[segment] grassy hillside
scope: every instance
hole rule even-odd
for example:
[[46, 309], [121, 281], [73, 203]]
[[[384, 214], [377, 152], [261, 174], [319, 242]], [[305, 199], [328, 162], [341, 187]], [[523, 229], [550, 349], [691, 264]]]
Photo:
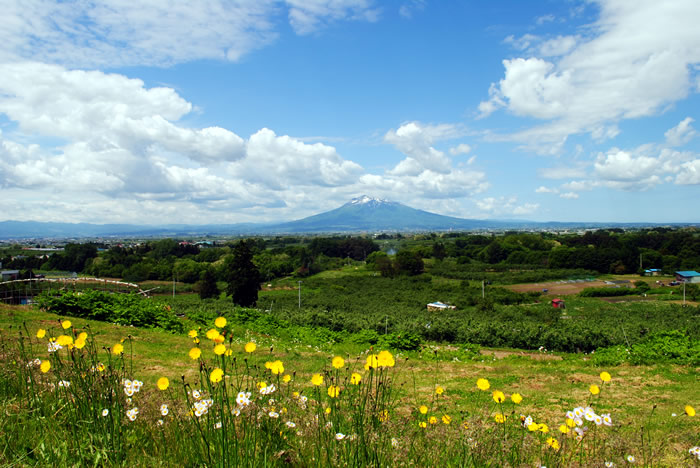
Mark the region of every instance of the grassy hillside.
[[[368, 353], [379, 352], [358, 344], [306, 342], [271, 329], [267, 333], [253, 332], [239, 325], [235, 316], [229, 314], [224, 344], [232, 355], [217, 356], [203, 332], [215, 327], [211, 321], [198, 332], [203, 356], [195, 361], [187, 355], [194, 345], [191, 337], [155, 329], [144, 329], [73, 318], [70, 329], [61, 329], [61, 317], [26, 307], [0, 306], [0, 350], [4, 363], [0, 377], [0, 396], [2, 400], [0, 461], [4, 464], [43, 465], [123, 464], [150, 465], [217, 465], [223, 459], [249, 465], [361, 465], [446, 464], [532, 466], [538, 462], [550, 466], [601, 466], [605, 460], [621, 465], [628, 454], [655, 466], [693, 466], [687, 449], [700, 444], [698, 418], [684, 415], [684, 406], [700, 407], [700, 380], [697, 368], [670, 365], [595, 367], [590, 356], [484, 348], [476, 354], [471, 347], [433, 344], [414, 351], [393, 352], [395, 367], [364, 369]], [[586, 422], [589, 430], [581, 441], [557, 430], [573, 407], [590, 405], [598, 414], [611, 413], [612, 427]], [[48, 354], [45, 340], [34, 336], [41, 327], [52, 335], [89, 333], [87, 347]], [[215, 401], [205, 419], [187, 414], [194, 402], [191, 390], [200, 389]], [[252, 391], [252, 403], [240, 418], [231, 416], [229, 404], [239, 391]], [[109, 363], [106, 375], [114, 376], [91, 382], [84, 377], [91, 362]], [[125, 378], [143, 380], [142, 390], [128, 403], [120, 381]], [[549, 428], [549, 433], [523, 428], [519, 417], [529, 415]], [[492, 399], [494, 390], [523, 395], [520, 405], [508, 399], [500, 405]], [[210, 372], [217, 366], [225, 370], [225, 386], [209, 381]], [[26, 364], [34, 358], [54, 364], [47, 374]], [[257, 383], [277, 384], [275, 394], [260, 397]], [[284, 362], [284, 372], [277, 376], [265, 367], [265, 362]], [[108, 427], [98, 414], [108, 403], [114, 416]], [[107, 352], [124, 338], [125, 351], [121, 357]], [[355, 387], [346, 378], [355, 371], [362, 376], [363, 384]], [[482, 392], [475, 384], [479, 378], [488, 379], [491, 388]], [[333, 356], [343, 356], [345, 363], [340, 370], [331, 366]], [[138, 405], [139, 416], [130, 422], [125, 411]], [[314, 372], [326, 377], [320, 388], [311, 383]], [[165, 402], [171, 407], [169, 417], [159, 416], [159, 406]], [[157, 380], [167, 376], [169, 390], [158, 391]], [[340, 387], [340, 396], [332, 399], [328, 393], [329, 384]], [[243, 346], [252, 341], [258, 346], [254, 353], [245, 353]], [[601, 370], [612, 374], [611, 382], [601, 383]], [[109, 381], [116, 388], [112, 397], [103, 392]], [[309, 398], [303, 410], [295, 391]], [[65, 378], [72, 386], [50, 388]], [[599, 395], [591, 395], [590, 385], [600, 386]], [[559, 450], [546, 442], [556, 437]], [[507, 419], [504, 425], [495, 420], [499, 414]], [[185, 330], [199, 325], [185, 321]], [[445, 450], [433, 450], [439, 440]], [[295, 422], [294, 431], [285, 422]]]

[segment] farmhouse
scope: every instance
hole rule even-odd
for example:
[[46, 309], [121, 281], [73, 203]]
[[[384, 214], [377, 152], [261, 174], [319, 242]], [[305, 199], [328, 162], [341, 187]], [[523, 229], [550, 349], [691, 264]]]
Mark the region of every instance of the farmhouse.
[[662, 272], [661, 269], [647, 269], [644, 271], [644, 275], [647, 276], [657, 276], [661, 275]]
[[427, 307], [428, 311], [436, 311], [445, 310], [449, 309], [452, 310], [456, 309], [456, 307], [452, 305], [448, 305], [438, 301], [431, 303], [427, 304]]
[[675, 271], [676, 280], [688, 283], [700, 283], [700, 273], [693, 271]]

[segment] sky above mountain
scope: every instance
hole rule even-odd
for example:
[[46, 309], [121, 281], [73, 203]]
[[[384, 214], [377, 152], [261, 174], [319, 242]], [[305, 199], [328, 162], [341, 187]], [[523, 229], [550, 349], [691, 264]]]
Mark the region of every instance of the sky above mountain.
[[696, 0], [483, 1], [273, 0], [187, 2], [104, 0], [5, 0], [0, 21], [0, 219], [135, 224], [264, 222], [296, 219], [334, 208], [363, 193], [437, 213], [464, 218], [517, 218], [542, 221], [699, 222], [700, 142], [697, 131], [700, 102], [700, 3]]

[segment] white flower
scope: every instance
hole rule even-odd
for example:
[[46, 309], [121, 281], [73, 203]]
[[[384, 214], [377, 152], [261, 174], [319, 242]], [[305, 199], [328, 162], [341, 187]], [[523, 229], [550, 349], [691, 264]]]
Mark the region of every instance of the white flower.
[[216, 429], [220, 429], [222, 427], [222, 423], [220, 422], [218, 422], [214, 424], [214, 428]]
[[160, 408], [160, 412], [162, 416], [167, 416], [169, 412], [169, 408], [168, 408], [167, 404], [162, 404]]
[[289, 428], [295, 428], [296, 426], [296, 424], [295, 423], [291, 421], [288, 421], [284, 424]]
[[134, 407], [126, 412], [126, 414], [130, 421], [134, 421], [136, 418], [139, 412], [138, 408]]
[[567, 411], [566, 416], [567, 419], [572, 419], [572, 420], [576, 418], [576, 416], [573, 411]]
[[607, 414], [605, 414], [601, 415], [603, 420], [603, 424], [607, 426], [612, 426], [612, 421], [609, 413]]
[[239, 408], [234, 408], [231, 412], [234, 416], [238, 417], [241, 413], [241, 412]]
[[260, 394], [265, 395], [267, 395], [273, 393], [276, 389], [275, 385], [273, 384], [270, 385], [265, 387], [264, 387], [259, 390]]
[[62, 349], [64, 348], [56, 342], [54, 341], [49, 341], [48, 346], [48, 352], [51, 353], [55, 352]]
[[596, 415], [594, 419], [595, 424], [599, 426], [603, 424], [603, 418], [601, 416], [597, 415]]
[[66, 388], [70, 386], [71, 384], [70, 382], [65, 380], [60, 380], [58, 384], [59, 387], [64, 387]]
[[605, 467], [608, 468], [614, 468], [615, 466], [615, 464], [611, 461], [606, 461], [605, 463]]
[[239, 392], [236, 399], [237, 405], [240, 407], [244, 407], [249, 405], [250, 403], [249, 397], [249, 393], [247, 394], [243, 392]]
[[103, 417], [105, 417], [109, 415], [109, 409], [105, 409], [107, 408], [103, 409], [101, 414], [102, 414]]
[[196, 390], [192, 390], [192, 397], [198, 400], [200, 399], [201, 395], [200, 391]]
[[335, 439], [339, 441], [344, 439], [346, 437], [345, 435], [341, 433], [337, 433], [335, 436]]
[[532, 417], [528, 415], [525, 419], [523, 423], [523, 426], [527, 428], [529, 426], [534, 422]]
[[578, 417], [574, 419], [574, 423], [578, 426], [582, 426], [583, 424], [583, 420], [580, 418]]
[[280, 414], [274, 411], [271, 411], [268, 413], [269, 417], [274, 418], [278, 418]]
[[161, 419], [159, 419], [158, 421], [157, 419], [157, 424], [158, 426], [162, 426], [164, 423], [165, 422]]
[[582, 407], [575, 407], [573, 411], [575, 416], [580, 418], [581, 417], [582, 417], [585, 411], [584, 410]]
[[585, 410], [584, 416], [586, 420], [591, 421], [592, 421], [595, 419], [596, 415], [595, 411], [592, 408], [588, 407]]
[[391, 443], [392, 447], [397, 448], [399, 446], [399, 442], [398, 439], [392, 437], [391, 439]]
[[636, 459], [633, 455], [627, 455], [626, 459], [627, 461], [628, 462], [632, 464], [635, 463]]

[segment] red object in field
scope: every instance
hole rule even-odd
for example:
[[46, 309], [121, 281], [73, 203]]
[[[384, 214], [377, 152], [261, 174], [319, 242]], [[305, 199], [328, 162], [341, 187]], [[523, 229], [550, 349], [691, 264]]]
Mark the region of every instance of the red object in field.
[[555, 308], [565, 308], [565, 303], [562, 299], [556, 298], [552, 300], [552, 306]]

